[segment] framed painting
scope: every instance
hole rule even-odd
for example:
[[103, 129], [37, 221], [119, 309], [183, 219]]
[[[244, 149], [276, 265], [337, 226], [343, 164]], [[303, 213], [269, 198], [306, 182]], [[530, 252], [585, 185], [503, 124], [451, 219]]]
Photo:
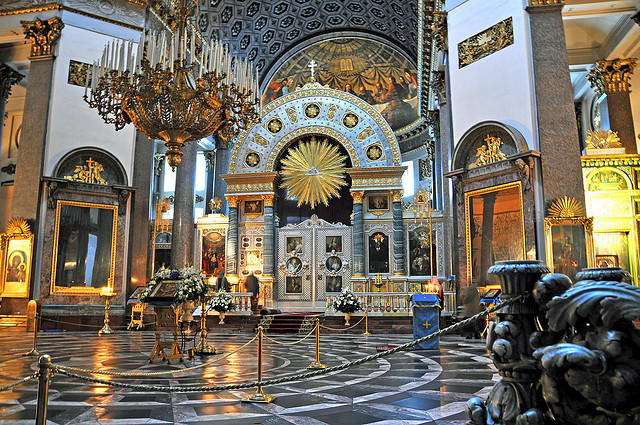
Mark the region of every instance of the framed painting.
[[496, 261], [507, 260], [520, 260], [525, 259], [525, 240], [521, 182], [518, 181], [465, 193], [465, 215], [467, 259], [467, 271], [469, 282], [481, 286], [499, 283], [496, 278], [489, 275], [488, 270]]
[[157, 283], [155, 287], [148, 297], [153, 298], [173, 298], [177, 292], [179, 287], [180, 281], [176, 280], [164, 280]]
[[301, 253], [302, 251], [302, 238], [301, 236], [297, 236], [295, 237], [287, 237], [286, 240], [286, 252], [289, 253], [295, 252], [296, 253]]
[[145, 287], [144, 286], [140, 286], [136, 288], [131, 295], [130, 294], [129, 300], [139, 300], [140, 295], [145, 289]]
[[326, 248], [325, 252], [330, 253], [334, 251], [338, 253], [338, 252], [342, 252], [342, 236], [337, 235], [339, 236], [326, 236], [325, 243], [326, 241]]
[[210, 231], [202, 236], [202, 251], [201, 255], [202, 261], [202, 271], [207, 276], [218, 276], [220, 271], [225, 271], [225, 246], [226, 238], [224, 232]]
[[247, 217], [248, 216], [254, 215], [255, 216], [259, 215], [263, 213], [263, 201], [261, 200], [247, 200], [245, 201], [244, 202], [244, 213]]
[[299, 273], [302, 268], [302, 261], [300, 258], [296, 257], [290, 257], [286, 262], [286, 266], [287, 272], [291, 274], [295, 274]]
[[302, 276], [287, 276], [285, 280], [285, 292], [288, 294], [302, 294]]
[[432, 276], [437, 273], [437, 269], [436, 258], [437, 254], [436, 233], [434, 230], [430, 235], [429, 228], [421, 227], [409, 232], [409, 258], [410, 262], [409, 266], [410, 276]]
[[388, 236], [380, 232], [376, 232], [369, 237], [369, 273], [389, 273], [389, 240]]
[[558, 273], [565, 274], [574, 282], [577, 273], [583, 269], [594, 265], [593, 232], [593, 218], [581, 217], [564, 218], [546, 217], [545, 222], [546, 254], [547, 262], [553, 273]]
[[0, 276], [0, 297], [6, 297], [25, 298], [29, 297], [32, 253], [33, 241], [34, 237], [32, 233], [18, 234], [20, 233], [8, 233], [2, 235], [2, 242], [3, 249], [1, 257], [2, 264], [4, 267]]
[[595, 257], [595, 261], [596, 267], [604, 268], [605, 267], [619, 267], [619, 264], [618, 255], [596, 255]]
[[327, 275], [326, 280], [325, 293], [340, 292], [342, 291], [342, 276], [328, 276]]
[[389, 199], [388, 195], [369, 195], [368, 200], [368, 211], [389, 211]]

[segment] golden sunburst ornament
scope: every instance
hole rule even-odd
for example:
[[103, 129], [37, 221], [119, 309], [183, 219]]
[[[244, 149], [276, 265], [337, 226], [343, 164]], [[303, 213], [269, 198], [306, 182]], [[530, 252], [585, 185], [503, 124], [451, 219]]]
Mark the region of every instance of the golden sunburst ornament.
[[597, 149], [616, 148], [623, 147], [617, 134], [617, 133], [610, 130], [604, 130], [600, 129], [595, 131], [587, 131], [588, 137], [586, 141], [589, 144], [586, 149]]
[[563, 198], [559, 198], [554, 201], [548, 210], [550, 217], [564, 218], [581, 217], [585, 216], [586, 214], [585, 210], [582, 204], [574, 198], [569, 198], [565, 195]]
[[298, 208], [304, 203], [310, 204], [312, 209], [321, 203], [328, 206], [328, 200], [339, 195], [339, 188], [346, 185], [344, 178], [344, 170], [346, 163], [346, 157], [340, 153], [338, 147], [329, 143], [326, 139], [319, 144], [313, 136], [310, 142], [303, 142], [289, 152], [286, 158], [281, 161], [284, 184], [289, 193], [289, 199], [298, 199]]
[[30, 234], [30, 226], [24, 218], [20, 217], [15, 217], [8, 222], [5, 229], [5, 233], [12, 234]]

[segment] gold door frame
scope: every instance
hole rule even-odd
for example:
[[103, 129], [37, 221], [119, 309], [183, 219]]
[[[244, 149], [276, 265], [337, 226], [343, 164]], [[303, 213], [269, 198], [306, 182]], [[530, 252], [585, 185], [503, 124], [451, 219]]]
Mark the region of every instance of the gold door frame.
[[57, 269], [57, 262], [61, 207], [66, 205], [90, 208], [108, 209], [113, 211], [112, 237], [111, 242], [110, 271], [110, 276], [106, 285], [110, 293], [114, 293], [115, 262], [117, 239], [118, 209], [118, 205], [112, 205], [71, 201], [58, 200], [56, 207], [56, 215], [54, 235], [52, 265], [50, 295], [92, 295], [99, 296], [103, 288], [89, 287], [66, 287], [56, 286], [55, 278]]
[[465, 193], [465, 230], [467, 258], [466, 257], [468, 282], [472, 284], [472, 257], [471, 244], [472, 240], [471, 235], [471, 226], [470, 207], [469, 203], [471, 197], [493, 192], [498, 192], [514, 188], [518, 188], [518, 193], [520, 204], [520, 227], [522, 234], [522, 258], [526, 259], [526, 241], [524, 223], [524, 215], [522, 189], [522, 185], [521, 181], [517, 181], [472, 191]]

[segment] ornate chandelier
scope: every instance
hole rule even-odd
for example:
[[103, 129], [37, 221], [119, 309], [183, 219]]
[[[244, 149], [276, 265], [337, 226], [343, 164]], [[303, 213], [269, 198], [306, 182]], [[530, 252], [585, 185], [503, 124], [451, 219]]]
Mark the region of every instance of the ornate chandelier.
[[257, 76], [252, 64], [231, 55], [227, 47], [218, 42], [196, 44], [196, 33], [194, 28], [189, 41], [186, 32], [188, 18], [193, 15], [195, 8], [191, 0], [181, 0], [175, 12], [175, 31], [169, 31], [142, 33], [136, 52], [133, 56], [133, 41], [108, 43], [99, 62], [95, 62], [87, 74], [84, 98], [91, 108], [96, 108], [99, 114], [107, 124], [114, 124], [117, 131], [132, 122], [136, 129], [151, 139], [162, 139], [168, 150], [166, 155], [169, 165], [174, 169], [180, 163], [182, 154], [181, 149], [185, 144], [217, 133], [225, 141], [258, 120], [258, 87]]
[[310, 204], [312, 209], [321, 203], [327, 206], [330, 198], [339, 196], [339, 188], [347, 184], [344, 179], [345, 173], [346, 157], [340, 153], [338, 147], [330, 144], [326, 139], [319, 144], [313, 136], [310, 142], [305, 142], [290, 150], [287, 157], [281, 161], [282, 167], [283, 184], [289, 192], [289, 198], [298, 200], [297, 206], [300, 207], [304, 203]]

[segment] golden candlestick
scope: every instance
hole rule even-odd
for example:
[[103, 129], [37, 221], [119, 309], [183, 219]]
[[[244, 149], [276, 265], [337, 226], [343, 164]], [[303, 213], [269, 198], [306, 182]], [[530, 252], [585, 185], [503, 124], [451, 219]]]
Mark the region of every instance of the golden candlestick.
[[195, 352], [200, 355], [216, 354], [216, 349], [207, 343], [206, 338], [208, 334], [206, 328], [206, 297], [204, 297], [202, 301], [201, 307], [200, 332], [200, 340], [199, 344], [195, 348]]
[[99, 295], [105, 298], [105, 312], [104, 325], [102, 329], [97, 333], [102, 334], [111, 334], [116, 333], [109, 327], [110, 320], [109, 316], [110, 304], [110, 299], [116, 295], [114, 292], [108, 292], [104, 291]]

